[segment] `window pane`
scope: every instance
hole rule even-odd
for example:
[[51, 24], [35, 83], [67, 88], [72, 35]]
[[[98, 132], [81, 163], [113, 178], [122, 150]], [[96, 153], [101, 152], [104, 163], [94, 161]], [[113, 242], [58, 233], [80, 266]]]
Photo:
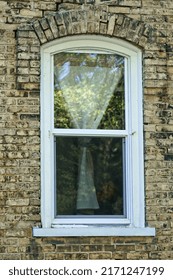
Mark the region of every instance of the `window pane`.
[[56, 215], [124, 215], [123, 207], [124, 209], [123, 197], [124, 193], [123, 172], [123, 138], [109, 138], [105, 137], [101, 138], [79, 137], [55, 137], [56, 177]]
[[54, 55], [54, 124], [55, 128], [67, 128], [90, 129], [125, 129], [125, 114], [124, 110], [125, 104], [124, 75], [124, 57], [116, 54], [86, 53], [76, 52], [62, 52]]

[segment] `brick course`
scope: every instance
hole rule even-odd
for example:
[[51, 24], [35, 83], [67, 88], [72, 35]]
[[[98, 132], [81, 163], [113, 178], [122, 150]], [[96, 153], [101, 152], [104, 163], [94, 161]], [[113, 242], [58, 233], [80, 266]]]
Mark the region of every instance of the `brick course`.
[[[152, 0], [116, 0], [112, 1], [86, 0], [81, 1], [65, 0], [24, 0], [4, 1], [0, 1], [0, 259], [140, 259], [173, 259], [173, 188], [172, 184], [173, 172], [173, 131], [172, 127], [173, 121], [173, 80], [172, 76], [173, 70], [173, 40], [172, 36], [173, 28], [173, 2], [169, 0], [160, 1]], [[146, 199], [146, 221], [148, 225], [156, 228], [156, 237], [106, 237], [32, 238], [32, 227], [41, 225], [40, 216], [40, 63], [40, 45], [61, 37], [81, 34], [97, 34], [125, 39], [142, 48], [143, 52], [143, 76], [144, 110], [145, 179]]]

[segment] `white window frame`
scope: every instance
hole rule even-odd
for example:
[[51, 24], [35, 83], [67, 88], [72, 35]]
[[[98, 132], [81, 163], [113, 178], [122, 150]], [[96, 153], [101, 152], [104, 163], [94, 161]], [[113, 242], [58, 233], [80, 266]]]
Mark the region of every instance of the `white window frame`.
[[[41, 47], [41, 215], [42, 227], [33, 229], [33, 236], [108, 236], [153, 235], [155, 234], [155, 229], [145, 227], [145, 208], [144, 185], [144, 170], [143, 147], [143, 107], [142, 103], [143, 99], [142, 94], [142, 53], [140, 49], [125, 41], [119, 39], [100, 36], [83, 35], [77, 36], [62, 38], [49, 43]], [[54, 129], [53, 78], [53, 57], [56, 52], [67, 51], [70, 49], [97, 50], [119, 54], [125, 57], [125, 105], [126, 117], [125, 115], [126, 126], [126, 130], [106, 130], [106, 136], [115, 137], [125, 137], [127, 142], [126, 161], [126, 206], [127, 217], [107, 217], [95, 218], [94, 216], [81, 219], [73, 216], [68, 219], [59, 219], [55, 218], [55, 209], [54, 205], [55, 201], [54, 166], [54, 137], [57, 136], [105, 136], [105, 130], [69, 129]]]

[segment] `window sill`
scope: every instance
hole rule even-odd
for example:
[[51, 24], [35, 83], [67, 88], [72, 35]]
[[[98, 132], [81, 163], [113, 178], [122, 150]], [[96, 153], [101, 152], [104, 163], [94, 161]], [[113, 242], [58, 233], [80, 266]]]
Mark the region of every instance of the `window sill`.
[[65, 226], [61, 225], [63, 226], [58, 226], [55, 228], [38, 228], [34, 227], [33, 230], [33, 236], [38, 237], [54, 237], [59, 236], [57, 237], [63, 236], [61, 237], [68, 236], [68, 237], [75, 236], [155, 236], [155, 228], [151, 228], [147, 227], [143, 228], [121, 227], [109, 226], [97, 226], [99, 227], [94, 226], [90, 226], [84, 225], [86, 226], [80, 225], [82, 226], [68, 225]]

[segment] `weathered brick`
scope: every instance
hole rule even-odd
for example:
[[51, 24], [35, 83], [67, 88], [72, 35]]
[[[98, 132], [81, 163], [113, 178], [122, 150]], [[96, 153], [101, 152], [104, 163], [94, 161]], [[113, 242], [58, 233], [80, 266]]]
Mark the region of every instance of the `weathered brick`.
[[50, 28], [51, 28], [52, 33], [54, 37], [54, 38], [58, 38], [59, 33], [58, 30], [57, 23], [56, 25], [55, 18], [53, 16], [49, 16], [48, 19]]
[[47, 39], [40, 25], [39, 21], [36, 21], [34, 24], [34, 28], [39, 39], [41, 43], [43, 43], [47, 42]]
[[[0, 259], [66, 259], [70, 260], [79, 259], [172, 259], [173, 225], [172, 221], [173, 207], [172, 177], [173, 163], [172, 127], [173, 123], [173, 96], [172, 92], [173, 84], [173, 43], [172, 34], [173, 12], [173, 3], [169, 0], [162, 1], [148, 0], [117, 0], [113, 1], [91, 0], [82, 1], [78, 0], [53, 0], [15, 1], [0, 1], [0, 71], [0, 194], [0, 247]], [[116, 237], [36, 238], [32, 238], [32, 226], [41, 226], [40, 207], [40, 70], [40, 46], [59, 37], [81, 34], [95, 34], [123, 39], [142, 48], [143, 57], [144, 135], [146, 222], [150, 226], [156, 227], [156, 237]]]
[[112, 257], [112, 253], [108, 252], [103, 252], [99, 253], [89, 253], [89, 257], [92, 261], [92, 259], [96, 260], [101, 259], [106, 259], [104, 260], [109, 259], [113, 258]]
[[114, 14], [113, 16], [111, 16], [109, 21], [107, 33], [108, 35], [112, 35], [113, 34], [115, 25], [116, 17]]

